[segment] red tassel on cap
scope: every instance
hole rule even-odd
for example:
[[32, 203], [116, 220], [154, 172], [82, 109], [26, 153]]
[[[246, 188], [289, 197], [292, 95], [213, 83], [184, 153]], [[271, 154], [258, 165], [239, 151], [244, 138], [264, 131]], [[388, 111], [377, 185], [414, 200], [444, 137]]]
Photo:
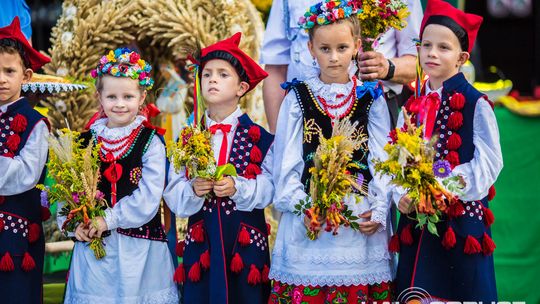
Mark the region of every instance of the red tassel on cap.
[[194, 283], [199, 281], [201, 276], [200, 262], [195, 262], [191, 267], [189, 272], [188, 275], [189, 279]]
[[247, 246], [249, 245], [251, 240], [250, 235], [245, 226], [244, 225], [241, 230], [238, 237], [238, 242], [243, 246]]
[[406, 245], [411, 245], [413, 242], [412, 232], [412, 228], [411, 224], [408, 224], [402, 231], [400, 235], [401, 242]]
[[448, 227], [444, 235], [442, 243], [443, 247], [448, 250], [454, 247], [456, 243], [456, 237], [452, 227]]
[[5, 272], [9, 272], [14, 271], [14, 265], [13, 261], [9, 252], [6, 252], [0, 261], [0, 271]]
[[486, 233], [485, 232], [483, 236], [482, 247], [482, 251], [484, 255], [491, 255], [495, 249], [496, 247], [495, 243], [494, 242], [490, 236]]
[[201, 267], [205, 270], [209, 269], [210, 265], [210, 257], [209, 250], [206, 250], [206, 251], [202, 253], [200, 257], [200, 261]]
[[258, 268], [253, 264], [251, 264], [250, 269], [247, 280], [250, 285], [255, 285], [260, 283], [261, 281], [261, 274]]
[[28, 272], [34, 269], [35, 267], [35, 262], [31, 255], [27, 252], [24, 255], [22, 262], [21, 269], [22, 267], [23, 271]]
[[262, 273], [261, 276], [261, 281], [264, 283], [268, 283], [269, 281], [269, 267], [265, 264], [263, 267]]
[[184, 283], [185, 279], [185, 273], [183, 265], [183, 263], [180, 263], [178, 267], [176, 269], [173, 278], [174, 282], [179, 283]]
[[495, 219], [492, 211], [488, 208], [483, 208], [484, 214], [484, 223], [486, 227], [490, 227], [493, 223]]
[[201, 223], [197, 225], [195, 225], [192, 230], [191, 235], [193, 238], [195, 242], [200, 243], [204, 241], [204, 229]]
[[183, 257], [185, 245], [185, 241], [183, 240], [182, 240], [178, 242], [177, 243], [175, 247], [175, 254], [179, 257]]
[[41, 218], [42, 222], [46, 221], [51, 218], [51, 213], [49, 209], [50, 208], [48, 208], [41, 206]]
[[238, 253], [236, 253], [233, 258], [231, 262], [231, 266], [230, 267], [232, 272], [237, 274], [241, 272], [244, 266], [243, 261], [241, 257]]
[[35, 242], [39, 239], [40, 235], [40, 227], [38, 224], [34, 223], [33, 223], [28, 226], [28, 239], [30, 243], [34, 243]]
[[468, 235], [466, 240], [464, 249], [464, 253], [469, 254], [473, 254], [480, 253], [482, 250], [482, 248], [478, 240], [470, 235]]
[[400, 249], [399, 238], [397, 234], [394, 234], [391, 238], [388, 247], [390, 252], [397, 253], [401, 250]]
[[493, 184], [489, 189], [488, 194], [488, 198], [487, 196], [488, 201], [494, 200], [493, 199], [496, 195], [496, 190]]

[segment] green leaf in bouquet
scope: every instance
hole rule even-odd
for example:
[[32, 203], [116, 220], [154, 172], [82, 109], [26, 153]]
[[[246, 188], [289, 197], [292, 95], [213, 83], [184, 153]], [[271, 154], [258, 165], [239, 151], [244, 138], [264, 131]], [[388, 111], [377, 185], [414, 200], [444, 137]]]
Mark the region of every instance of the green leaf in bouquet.
[[433, 234], [437, 236], [439, 236], [436, 226], [433, 222], [428, 222], [427, 225], [428, 231], [432, 234]]
[[232, 164], [228, 163], [224, 165], [222, 165], [217, 167], [216, 170], [214, 177], [215, 180], [220, 180], [224, 177], [222, 176], [237, 176], [237, 173], [235, 168]]
[[427, 220], [427, 218], [426, 214], [420, 213], [418, 214], [417, 215], [418, 224], [417, 227], [422, 227], [426, 224]]
[[356, 222], [350, 222], [350, 225], [351, 229], [355, 230], [359, 230], [359, 224]]
[[430, 223], [431, 222], [434, 223], [438, 223], [439, 221], [440, 220], [438, 215], [436, 214], [432, 214], [434, 215], [430, 215], [428, 219]]

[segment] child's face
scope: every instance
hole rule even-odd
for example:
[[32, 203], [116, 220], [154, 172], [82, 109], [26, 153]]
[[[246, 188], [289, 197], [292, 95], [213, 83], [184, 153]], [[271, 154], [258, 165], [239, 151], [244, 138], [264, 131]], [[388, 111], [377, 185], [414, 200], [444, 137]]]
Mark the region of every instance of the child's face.
[[221, 104], [237, 104], [240, 97], [244, 95], [250, 86], [245, 82], [241, 81], [234, 67], [227, 61], [219, 59], [214, 59], [207, 62], [202, 71], [201, 76], [201, 86], [202, 94], [208, 106], [210, 106]]
[[141, 91], [137, 80], [135, 80], [125, 77], [115, 77], [106, 75], [101, 79], [102, 83], [102, 89], [97, 94], [99, 100], [103, 110], [108, 118], [107, 126], [110, 128], [121, 127], [126, 126], [133, 122], [139, 111], [140, 106], [142, 105], [146, 96], [146, 91]]
[[349, 81], [348, 69], [353, 57], [356, 53], [360, 45], [360, 40], [354, 38], [351, 29], [351, 25], [345, 22], [340, 23], [334, 23], [329, 25], [321, 26], [315, 30], [312, 40], [308, 42], [308, 47], [312, 56], [316, 59], [320, 67], [320, 79], [326, 83], [345, 83]]
[[32, 78], [32, 70], [24, 68], [20, 55], [17, 53], [12, 54], [4, 52], [5, 53], [0, 53], [0, 105], [9, 103], [15, 101], [20, 98], [22, 84], [27, 83]]
[[459, 72], [459, 67], [467, 61], [469, 56], [467, 52], [462, 51], [458, 38], [450, 29], [444, 26], [436, 24], [429, 24], [424, 30], [421, 44], [419, 52], [421, 65], [427, 75], [430, 77], [431, 81], [436, 81], [441, 83]]

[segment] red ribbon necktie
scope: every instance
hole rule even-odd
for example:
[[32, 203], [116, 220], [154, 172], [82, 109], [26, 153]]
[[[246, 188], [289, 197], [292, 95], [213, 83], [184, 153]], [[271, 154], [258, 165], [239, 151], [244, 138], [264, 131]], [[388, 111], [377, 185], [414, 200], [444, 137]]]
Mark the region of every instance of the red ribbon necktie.
[[221, 144], [219, 157], [217, 165], [219, 166], [223, 165], [227, 163], [227, 159], [228, 143], [227, 135], [230, 131], [232, 126], [229, 124], [215, 124], [215, 125], [209, 127], [210, 133], [214, 134], [219, 130], [223, 133], [223, 137], [222, 144]]
[[424, 137], [427, 141], [431, 138], [435, 124], [436, 116], [440, 106], [440, 98], [438, 92], [433, 92], [425, 96], [420, 97], [414, 102], [410, 105], [411, 112], [417, 113], [417, 121], [419, 124], [424, 123]]

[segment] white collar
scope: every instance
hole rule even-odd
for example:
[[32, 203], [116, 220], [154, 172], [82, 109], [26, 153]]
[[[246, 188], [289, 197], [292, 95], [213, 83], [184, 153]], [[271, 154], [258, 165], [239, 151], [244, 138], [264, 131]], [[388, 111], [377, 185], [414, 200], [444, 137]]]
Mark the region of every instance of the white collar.
[[23, 97], [21, 96], [20, 98], [16, 100], [9, 103], [5, 104], [1, 106], [0, 107], [0, 113], [5, 113], [7, 111], [8, 107], [17, 102], [21, 100]]
[[[220, 124], [229, 124], [233, 127], [235, 127], [238, 123], [238, 118], [243, 115], [242, 111], [238, 106], [235, 111], [228, 116], [222, 121], [221, 120]], [[213, 125], [217, 124], [219, 123], [211, 119], [208, 115], [208, 111], [205, 111], [205, 116], [206, 126], [207, 128]]]
[[442, 94], [443, 86], [442, 86], [436, 90], [432, 90], [429, 85], [429, 80], [427, 80], [425, 84], [425, 95], [427, 95], [431, 93], [436, 92], [441, 98]]
[[145, 121], [148, 119], [144, 116], [138, 114], [132, 123], [122, 127], [111, 128], [107, 127], [108, 118], [102, 118], [97, 120], [91, 125], [90, 129], [95, 132], [96, 135], [109, 139], [117, 139], [129, 135], [131, 132]]

